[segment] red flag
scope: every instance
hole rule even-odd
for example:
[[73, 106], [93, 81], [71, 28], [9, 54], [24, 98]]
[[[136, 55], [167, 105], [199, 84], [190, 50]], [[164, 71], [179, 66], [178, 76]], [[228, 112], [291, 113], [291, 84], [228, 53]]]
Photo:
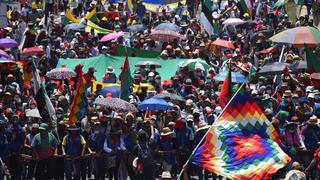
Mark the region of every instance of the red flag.
[[231, 68], [230, 66], [228, 73], [228, 75], [224, 81], [222, 87], [221, 86], [221, 91], [218, 98], [219, 99], [219, 103], [222, 108], [224, 108], [227, 104], [231, 98], [232, 96], [232, 89], [231, 72]]

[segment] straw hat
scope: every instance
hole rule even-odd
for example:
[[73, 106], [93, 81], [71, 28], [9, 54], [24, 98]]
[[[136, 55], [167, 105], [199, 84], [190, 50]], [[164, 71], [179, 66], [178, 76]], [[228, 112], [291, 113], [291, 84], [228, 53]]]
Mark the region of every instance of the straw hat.
[[282, 95], [285, 97], [291, 97], [292, 95], [292, 94], [291, 90], [285, 90], [284, 94]]
[[161, 136], [168, 136], [173, 134], [173, 130], [172, 132], [171, 129], [168, 127], [166, 127], [162, 129]]
[[317, 125], [319, 123], [319, 119], [316, 118], [318, 117], [314, 115], [312, 116], [311, 116], [307, 122], [308, 124]]
[[162, 171], [161, 180], [172, 180], [173, 179], [171, 175], [170, 171], [164, 171], [163, 173]]
[[206, 122], [202, 121], [200, 121], [198, 127], [199, 128], [195, 131], [198, 132], [209, 128], [211, 126], [208, 126]]

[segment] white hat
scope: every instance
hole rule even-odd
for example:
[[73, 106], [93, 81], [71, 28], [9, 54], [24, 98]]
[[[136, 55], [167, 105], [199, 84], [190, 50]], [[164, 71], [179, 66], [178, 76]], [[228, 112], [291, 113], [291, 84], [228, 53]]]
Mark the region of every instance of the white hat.
[[114, 70], [112, 66], [109, 66], [106, 71], [106, 73], [111, 74], [115, 73], [114, 72]]
[[186, 105], [193, 105], [193, 100], [192, 99], [188, 99], [186, 102]]
[[217, 114], [220, 114], [222, 112], [222, 108], [219, 106], [217, 106], [214, 111], [216, 115]]
[[188, 115], [186, 119], [188, 121], [192, 121], [192, 123], [194, 119], [193, 115]]
[[78, 31], [77, 33], [76, 31], [75, 36], [80, 35], [81, 35]]
[[315, 95], [313, 93], [309, 93], [307, 97], [310, 98], [315, 98]]
[[311, 86], [307, 86], [306, 88], [306, 92], [312, 92], [313, 91], [313, 87]]
[[199, 109], [194, 109], [193, 112], [193, 114], [198, 113], [196, 114], [200, 114], [200, 113]]
[[148, 77], [152, 77], [155, 76], [154, 72], [150, 72], [148, 75]]
[[102, 46], [102, 49], [107, 49], [107, 47], [106, 46]]

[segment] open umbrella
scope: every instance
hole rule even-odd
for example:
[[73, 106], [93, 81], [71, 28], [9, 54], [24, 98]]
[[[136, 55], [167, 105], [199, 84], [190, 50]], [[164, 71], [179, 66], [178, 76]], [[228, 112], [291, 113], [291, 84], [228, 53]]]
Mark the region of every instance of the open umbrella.
[[72, 23], [67, 25], [63, 28], [66, 30], [83, 31], [84, 31], [86, 26], [87, 25], [85, 25], [81, 23]]
[[13, 48], [18, 47], [18, 43], [14, 40], [9, 38], [3, 38], [1, 39], [0, 40], [0, 47], [3, 48]]
[[290, 69], [294, 71], [304, 70], [307, 69], [307, 62], [305, 61], [296, 61], [290, 65]]
[[100, 42], [104, 42], [116, 39], [119, 37], [123, 36], [125, 34], [122, 32], [112, 32], [114, 33], [110, 33], [104, 36], [100, 39]]
[[64, 79], [72, 77], [76, 77], [76, 72], [70, 69], [63, 67], [61, 68], [57, 68], [50, 70], [52, 71], [47, 72], [46, 76], [49, 78], [54, 79]]
[[227, 48], [231, 49], [235, 49], [234, 45], [229, 41], [221, 39], [216, 39], [215, 41], [211, 43], [211, 44]]
[[148, 28], [147, 27], [147, 26], [143, 24], [135, 24], [133, 25], [132, 25], [126, 28], [125, 31], [128, 32], [136, 32], [143, 31]]
[[109, 108], [115, 111], [128, 111], [137, 112], [138, 110], [135, 106], [119, 98], [100, 98], [95, 100], [95, 104]]
[[107, 94], [110, 93], [112, 94], [112, 97], [119, 97], [121, 88], [120, 86], [108, 86], [104, 88], [100, 91], [96, 93], [98, 94], [96, 95], [101, 95], [105, 97], [106, 97]]
[[175, 101], [184, 102], [185, 100], [183, 97], [173, 93], [160, 93], [162, 94], [158, 94], [152, 97], [154, 98], [158, 98], [170, 101]]
[[26, 56], [41, 55], [45, 54], [44, 53], [44, 52], [43, 48], [41, 48], [37, 46], [33, 47], [23, 49], [22, 53], [21, 54], [21, 55]]
[[138, 108], [142, 110], [155, 111], [168, 110], [174, 108], [168, 104], [165, 100], [157, 98], [151, 98], [146, 100], [145, 100], [141, 103], [138, 105]]
[[175, 39], [184, 39], [186, 38], [182, 35], [174, 31], [168, 30], [156, 30], [152, 32], [151, 32], [149, 36], [152, 39], [157, 41], [166, 42], [170, 42], [174, 40]]
[[177, 32], [181, 32], [182, 31], [180, 27], [173, 23], [162, 23], [158, 25], [155, 27], [155, 30], [164, 30], [166, 29]]
[[311, 47], [315, 47], [320, 44], [320, 32], [316, 28], [310, 27], [297, 27], [291, 29], [285, 30], [271, 37], [270, 39], [273, 43], [284, 44], [291, 44], [295, 46], [296, 47], [304, 47], [305, 45]]
[[311, 79], [320, 80], [320, 73], [312, 73], [310, 76]]
[[244, 21], [239, 18], [230, 18], [226, 19], [222, 24], [225, 25], [238, 25], [243, 24], [246, 22]]
[[157, 68], [161, 67], [161, 64], [151, 61], [140, 61], [136, 63], [135, 66], [136, 67], [143, 66], [141, 65], [148, 66], [155, 66]]
[[201, 59], [191, 59], [193, 60], [188, 60], [188, 61], [182, 64], [182, 67], [188, 66], [189, 68], [194, 70], [199, 68], [200, 69], [204, 71], [209, 69], [210, 67], [207, 63], [207, 62]]
[[[234, 83], [248, 83], [249, 81], [244, 75], [239, 72], [231, 72], [231, 81]], [[228, 71], [223, 71], [225, 72], [221, 72], [214, 77], [214, 80], [220, 81], [224, 81], [225, 79], [228, 75]]]
[[11, 56], [8, 54], [4, 51], [0, 49], [0, 57], [9, 58]]
[[9, 63], [13, 62], [13, 60], [6, 58], [4, 58], [0, 57], [0, 63]]
[[270, 63], [265, 65], [259, 70], [257, 74], [262, 75], [269, 75], [267, 74], [272, 75], [276, 74], [281, 73], [287, 68], [289, 68], [289, 64], [285, 63], [273, 62], [275, 63]]

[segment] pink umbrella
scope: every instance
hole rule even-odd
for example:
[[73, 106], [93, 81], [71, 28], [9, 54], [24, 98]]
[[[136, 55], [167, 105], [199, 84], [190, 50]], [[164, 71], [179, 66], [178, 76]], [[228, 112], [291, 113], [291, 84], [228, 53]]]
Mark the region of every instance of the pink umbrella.
[[167, 30], [156, 30], [150, 33], [149, 37], [154, 40], [158, 41], [167, 42], [173, 41], [175, 39], [184, 39], [186, 38], [182, 35], [174, 31], [166, 29]]
[[221, 24], [226, 25], [238, 25], [243, 24], [246, 22], [238, 18], [229, 18], [227, 19]]
[[0, 56], [2, 57], [9, 58], [11, 56], [9, 55], [4, 51], [0, 49]]
[[108, 41], [113, 40], [124, 35], [124, 33], [122, 32], [113, 32], [115, 33], [110, 33], [106, 35], [100, 39], [100, 42], [104, 42]]

